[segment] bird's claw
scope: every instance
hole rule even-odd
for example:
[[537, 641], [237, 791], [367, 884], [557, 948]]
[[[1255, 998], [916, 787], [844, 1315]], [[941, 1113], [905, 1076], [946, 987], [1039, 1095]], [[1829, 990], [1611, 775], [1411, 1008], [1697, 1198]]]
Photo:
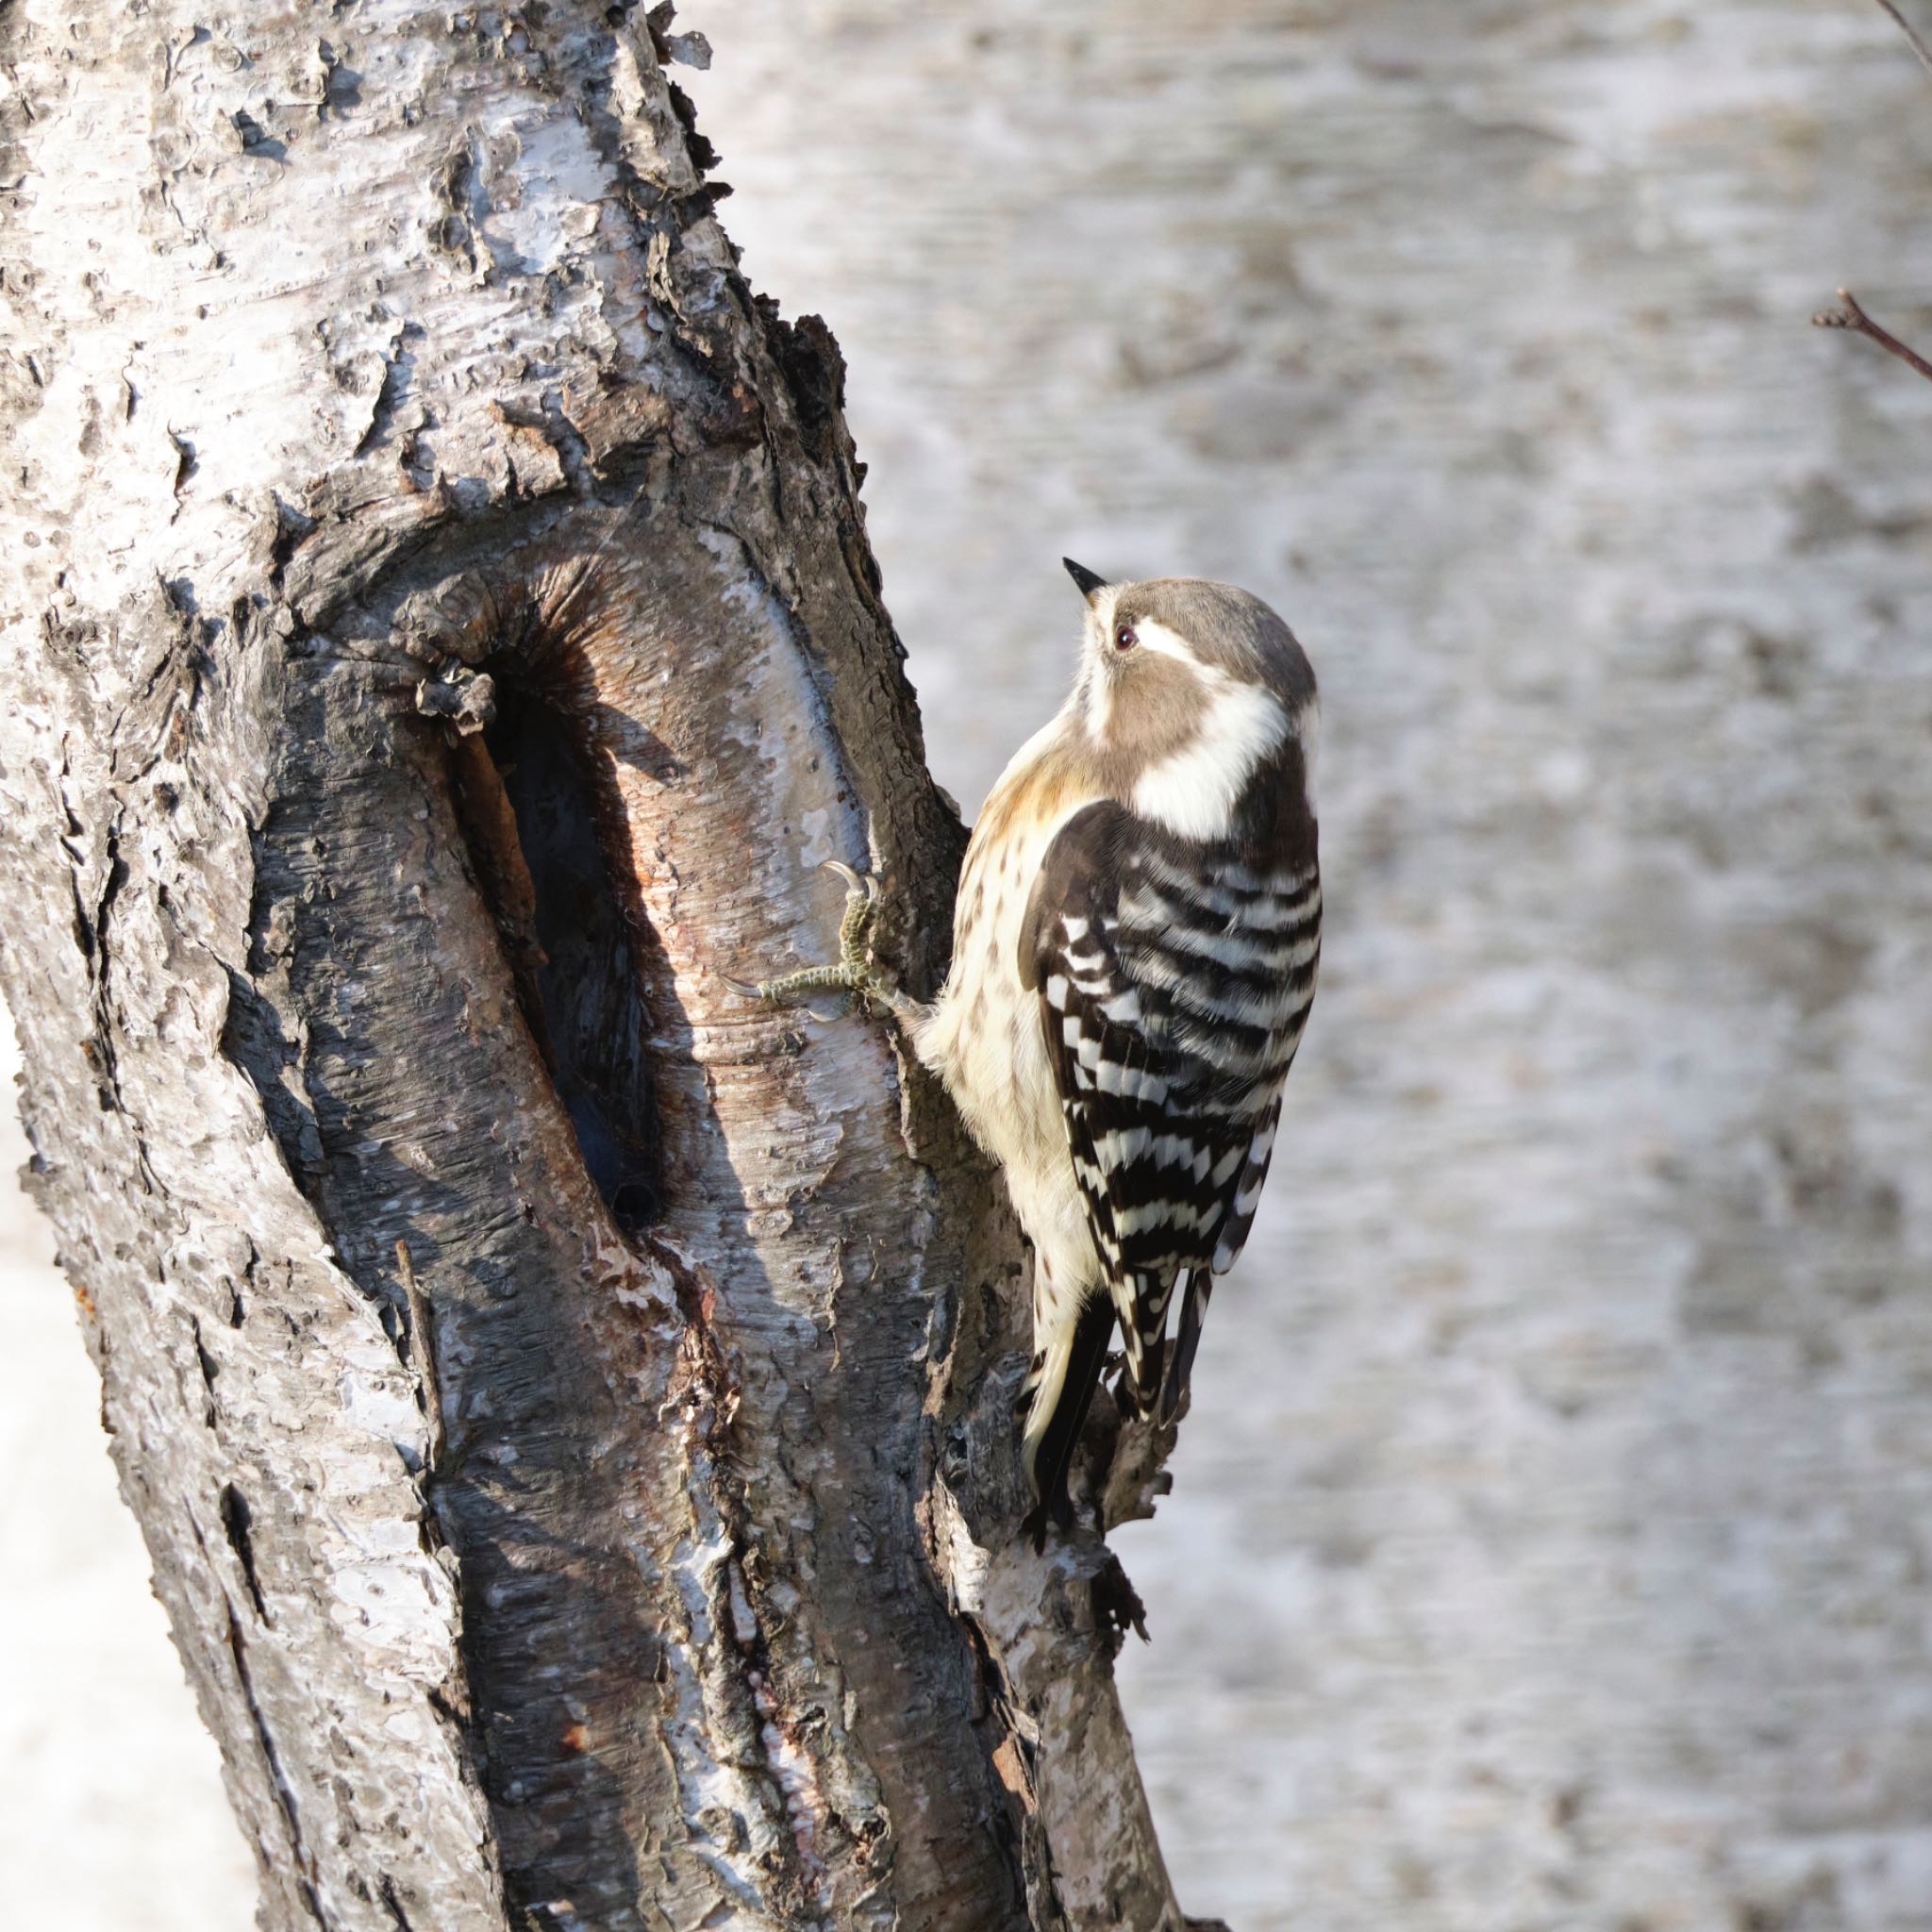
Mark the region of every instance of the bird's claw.
[[810, 992], [831, 991], [852, 993], [861, 1001], [893, 1010], [902, 997], [895, 982], [870, 959], [870, 943], [881, 893], [876, 877], [861, 874], [839, 859], [824, 860], [823, 869], [836, 873], [847, 882], [847, 895], [840, 929], [840, 958], [836, 964], [807, 968], [773, 980], [751, 983], [725, 977], [725, 983], [741, 995], [771, 1004], [786, 1003]]
[[840, 929], [841, 967], [849, 974], [871, 975], [874, 971], [868, 961], [869, 941], [879, 899], [879, 888], [875, 876], [860, 874], [844, 862], [835, 859], [824, 862], [824, 869], [836, 873], [847, 882], [847, 897]]

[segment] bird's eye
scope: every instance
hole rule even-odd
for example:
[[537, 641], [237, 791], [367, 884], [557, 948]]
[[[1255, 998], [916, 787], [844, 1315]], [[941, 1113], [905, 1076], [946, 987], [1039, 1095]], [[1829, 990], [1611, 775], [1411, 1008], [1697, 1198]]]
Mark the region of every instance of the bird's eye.
[[1138, 641], [1136, 631], [1129, 625], [1121, 625], [1116, 628], [1113, 637], [1114, 645], [1118, 652], [1124, 653], [1134, 648]]

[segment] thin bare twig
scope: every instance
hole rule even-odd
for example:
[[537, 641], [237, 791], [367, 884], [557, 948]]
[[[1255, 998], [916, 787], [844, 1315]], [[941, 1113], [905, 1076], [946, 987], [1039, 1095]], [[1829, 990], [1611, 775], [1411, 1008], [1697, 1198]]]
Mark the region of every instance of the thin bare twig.
[[1925, 378], [1932, 381], [1932, 362], [1870, 318], [1848, 290], [1841, 288], [1838, 292], [1842, 308], [1820, 312], [1811, 319], [1816, 326], [1848, 330], [1865, 336], [1906, 363]]
[[[1932, 363], [1869, 317], [1848, 289], [1840, 288], [1838, 291], [1841, 307], [1813, 315], [1813, 325], [1846, 330], [1865, 336], [1927, 379], [1932, 381]], [[1932, 49], [1892, 0], [1875, 0], [1877, 4], [1903, 33], [1922, 66], [1932, 75]]]
[[1892, 0], [1877, 0], [1877, 4], [1887, 13], [1905, 35], [1921, 63], [1932, 75], [1932, 49], [1913, 27]]

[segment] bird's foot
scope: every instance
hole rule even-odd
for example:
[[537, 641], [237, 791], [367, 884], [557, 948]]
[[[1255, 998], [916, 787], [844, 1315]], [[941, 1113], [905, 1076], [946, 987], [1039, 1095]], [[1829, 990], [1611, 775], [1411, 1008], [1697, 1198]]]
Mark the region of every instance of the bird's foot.
[[907, 1001], [896, 981], [871, 958], [871, 942], [879, 902], [879, 888], [875, 877], [860, 874], [840, 860], [828, 860], [824, 867], [841, 874], [847, 882], [846, 903], [840, 928], [840, 958], [836, 963], [808, 968], [771, 980], [753, 983], [732, 980], [726, 981], [741, 994], [773, 1004], [785, 1004], [818, 991], [842, 991], [856, 996], [861, 1004], [896, 1013]]

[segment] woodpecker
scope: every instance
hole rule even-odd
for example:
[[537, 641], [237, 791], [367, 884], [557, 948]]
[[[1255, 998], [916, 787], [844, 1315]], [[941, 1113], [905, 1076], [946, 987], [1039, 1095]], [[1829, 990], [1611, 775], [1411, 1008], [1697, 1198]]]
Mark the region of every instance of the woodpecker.
[[1036, 1540], [1066, 1510], [1068, 1468], [1117, 1327], [1124, 1357], [1122, 1391], [1139, 1410], [1171, 1422], [1185, 1396], [1213, 1276], [1231, 1267], [1249, 1234], [1275, 1136], [1282, 1089], [1310, 1009], [1318, 963], [1322, 905], [1310, 778], [1319, 716], [1314, 674], [1288, 625], [1261, 601], [1232, 586], [1184, 577], [1113, 584], [1065, 559], [1087, 608], [1078, 674], [1062, 709], [1014, 756], [987, 800], [961, 867], [949, 977], [930, 1006], [905, 997], [865, 956], [876, 887], [853, 873], [840, 963], [757, 988], [770, 999], [837, 985], [877, 999], [899, 1017], [919, 1058], [941, 1077], [979, 1144], [997, 1161], [1034, 1255], [1033, 1344], [1022, 1445]]

